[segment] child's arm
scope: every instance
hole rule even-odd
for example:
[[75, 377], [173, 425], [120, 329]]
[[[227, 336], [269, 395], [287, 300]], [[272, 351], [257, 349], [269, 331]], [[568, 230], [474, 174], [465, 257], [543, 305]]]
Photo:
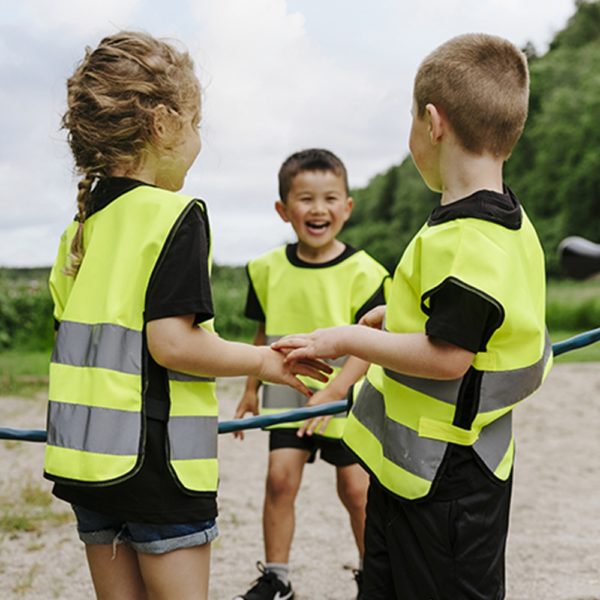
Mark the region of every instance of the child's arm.
[[289, 385], [305, 395], [310, 395], [310, 391], [295, 375], [305, 375], [321, 381], [327, 381], [326, 373], [330, 373], [332, 368], [319, 361], [300, 359], [295, 366], [285, 364], [283, 355], [265, 346], [258, 347], [247, 344], [227, 341], [204, 329], [194, 325], [194, 315], [185, 315], [154, 320], [147, 323], [147, 335], [149, 351], [158, 364], [169, 369], [192, 374], [219, 377], [229, 376], [252, 375], [262, 380]]
[[[250, 375], [247, 378], [244, 393], [236, 409], [234, 419], [241, 419], [248, 413], [254, 415], [258, 415], [258, 392], [261, 382], [257, 377]], [[262, 346], [266, 344], [265, 323], [261, 322], [258, 326], [253, 342], [254, 346]], [[234, 431], [234, 437], [244, 440], [244, 430]]]
[[[346, 398], [349, 388], [363, 376], [364, 376], [369, 366], [368, 362], [354, 356], [350, 356], [336, 377], [324, 388], [316, 392], [307, 402], [305, 406], [312, 406], [340, 400]], [[297, 431], [297, 436], [310, 435], [323, 431], [333, 416], [329, 415], [306, 420]]]
[[287, 351], [286, 362], [317, 358], [336, 358], [346, 353], [404, 374], [442, 380], [458, 379], [466, 373], [474, 357], [474, 353], [444, 341], [428, 336], [424, 333], [393, 333], [361, 325], [350, 325], [318, 330], [310, 334], [288, 336], [271, 345], [275, 349]]

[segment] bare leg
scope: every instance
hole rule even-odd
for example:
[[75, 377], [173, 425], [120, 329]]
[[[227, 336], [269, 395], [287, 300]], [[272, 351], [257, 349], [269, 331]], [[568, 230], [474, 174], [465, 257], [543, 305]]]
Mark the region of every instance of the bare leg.
[[288, 563], [291, 546], [295, 528], [295, 501], [302, 477], [303, 469], [310, 455], [308, 451], [292, 448], [280, 448], [270, 452], [263, 513], [263, 529], [266, 563]]
[[86, 544], [86, 555], [96, 595], [98, 600], [148, 600], [146, 593], [137, 558], [136, 552], [124, 544], [119, 544], [113, 557], [113, 544]]
[[336, 468], [337, 480], [337, 487], [338, 495], [347, 510], [349, 514], [351, 526], [359, 553], [360, 558], [364, 556], [364, 538], [367, 492], [369, 484], [369, 479], [368, 475], [361, 466], [357, 464]]
[[181, 549], [158, 555], [138, 553], [140, 568], [148, 593], [148, 600], [208, 600], [210, 557], [210, 543], [205, 545]]

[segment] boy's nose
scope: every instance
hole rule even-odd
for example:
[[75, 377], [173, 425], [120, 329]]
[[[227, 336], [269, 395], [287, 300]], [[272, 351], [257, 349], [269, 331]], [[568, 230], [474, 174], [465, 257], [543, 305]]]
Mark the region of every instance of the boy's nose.
[[315, 200], [312, 205], [311, 208], [311, 212], [315, 213], [319, 213], [327, 211], [326, 210], [326, 202], [322, 200]]

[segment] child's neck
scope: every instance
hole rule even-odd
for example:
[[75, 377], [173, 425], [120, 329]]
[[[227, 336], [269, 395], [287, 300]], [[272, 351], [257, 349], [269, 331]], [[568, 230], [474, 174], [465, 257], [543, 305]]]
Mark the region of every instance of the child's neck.
[[346, 247], [341, 241], [334, 239], [328, 245], [321, 247], [311, 247], [299, 240], [297, 245], [296, 252], [297, 258], [307, 263], [319, 264], [326, 263], [336, 258], [342, 254]]
[[463, 151], [452, 155], [443, 165], [443, 176], [441, 205], [449, 204], [484, 189], [503, 193], [503, 160], [488, 154], [476, 155]]

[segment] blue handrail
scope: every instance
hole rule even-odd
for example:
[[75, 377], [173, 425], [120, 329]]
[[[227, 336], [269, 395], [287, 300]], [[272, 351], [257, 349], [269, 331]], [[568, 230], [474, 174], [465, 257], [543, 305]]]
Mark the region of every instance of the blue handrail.
[[587, 346], [600, 340], [600, 327], [583, 333], [553, 344], [553, 354], [555, 357], [567, 352]]
[[[229, 433], [241, 430], [263, 428], [277, 424], [303, 420], [319, 416], [334, 415], [348, 410], [348, 401], [340, 400], [316, 406], [305, 407], [276, 414], [262, 415], [233, 420], [223, 421], [218, 424], [218, 433]], [[552, 349], [555, 357], [570, 351], [584, 347], [600, 340], [600, 327], [572, 337], [566, 340], [553, 344]], [[0, 428], [0, 439], [40, 442], [46, 442], [46, 430], [29, 430], [6, 428]]]

